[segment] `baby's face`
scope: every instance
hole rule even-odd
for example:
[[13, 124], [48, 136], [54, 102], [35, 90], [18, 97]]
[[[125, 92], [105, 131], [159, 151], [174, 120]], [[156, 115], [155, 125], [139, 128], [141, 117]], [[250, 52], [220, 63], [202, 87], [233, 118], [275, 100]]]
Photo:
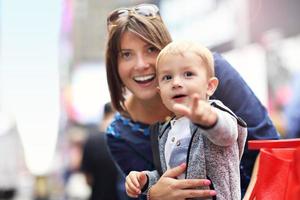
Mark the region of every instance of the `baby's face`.
[[176, 104], [183, 104], [189, 106], [191, 102], [191, 98], [193, 94], [198, 93], [201, 99], [206, 100], [207, 98], [208, 83], [207, 68], [202, 61], [201, 58], [193, 53], [187, 52], [182, 55], [178, 54], [164, 56], [159, 62], [159, 64], [157, 67], [157, 73], [160, 93], [163, 102], [168, 109], [174, 112], [173, 107]]

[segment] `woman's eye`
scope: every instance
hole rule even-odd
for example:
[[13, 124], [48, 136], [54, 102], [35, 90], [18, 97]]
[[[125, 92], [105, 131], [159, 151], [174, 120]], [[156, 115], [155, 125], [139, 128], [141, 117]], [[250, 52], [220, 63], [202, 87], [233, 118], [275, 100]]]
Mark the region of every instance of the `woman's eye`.
[[166, 75], [162, 77], [162, 81], [163, 80], [167, 81], [172, 79], [172, 76], [170, 75]]
[[127, 60], [131, 57], [131, 53], [129, 52], [121, 52], [120, 55], [122, 58]]
[[157, 52], [158, 50], [156, 47], [152, 46], [151, 46], [147, 49], [148, 53]]
[[189, 72], [185, 72], [184, 75], [185, 77], [189, 77], [193, 76], [193, 73], [188, 71]]

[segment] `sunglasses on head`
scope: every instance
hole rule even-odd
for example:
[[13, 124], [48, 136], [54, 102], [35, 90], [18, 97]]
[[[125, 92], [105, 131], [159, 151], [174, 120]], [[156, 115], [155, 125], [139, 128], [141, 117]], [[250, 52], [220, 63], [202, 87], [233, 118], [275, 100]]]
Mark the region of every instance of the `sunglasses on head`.
[[134, 7], [126, 8], [120, 8], [113, 11], [109, 15], [107, 19], [107, 25], [113, 25], [115, 21], [121, 17], [129, 16], [132, 14], [138, 14], [147, 17], [156, 18], [154, 17], [159, 16], [159, 9], [156, 5], [152, 4], [141, 4]]

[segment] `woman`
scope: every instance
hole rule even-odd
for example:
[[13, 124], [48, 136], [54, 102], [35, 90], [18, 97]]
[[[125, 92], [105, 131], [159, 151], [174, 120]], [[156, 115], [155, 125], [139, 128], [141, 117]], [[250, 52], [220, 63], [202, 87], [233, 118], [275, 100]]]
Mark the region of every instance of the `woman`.
[[[143, 4], [130, 8], [121, 8], [114, 11], [108, 16], [108, 39], [106, 53], [106, 62], [108, 83], [111, 96], [112, 104], [118, 112], [114, 120], [108, 129], [108, 144], [113, 156], [125, 174], [127, 174], [131, 171], [154, 170], [149, 132], [149, 125], [158, 121], [163, 121], [171, 114], [163, 105], [157, 90], [157, 81], [155, 71], [156, 58], [160, 50], [170, 42], [171, 38], [169, 33], [159, 14], [159, 10], [155, 5], [149, 4]], [[234, 68], [218, 54], [214, 54], [216, 76], [220, 82], [218, 88], [213, 97], [220, 100], [236, 114], [244, 119], [248, 126], [248, 140], [257, 139], [277, 139], [278, 135], [265, 109], [249, 87]], [[213, 196], [214, 191], [186, 190], [186, 188], [192, 188], [206, 184], [210, 181], [204, 180], [177, 180], [174, 178], [184, 171], [183, 165], [166, 172], [158, 182], [158, 183], [151, 188], [149, 194], [152, 199], [183, 199], [193, 197]], [[246, 150], [241, 163], [241, 173], [242, 191], [245, 191], [249, 182], [252, 168], [258, 152], [251, 153]]]

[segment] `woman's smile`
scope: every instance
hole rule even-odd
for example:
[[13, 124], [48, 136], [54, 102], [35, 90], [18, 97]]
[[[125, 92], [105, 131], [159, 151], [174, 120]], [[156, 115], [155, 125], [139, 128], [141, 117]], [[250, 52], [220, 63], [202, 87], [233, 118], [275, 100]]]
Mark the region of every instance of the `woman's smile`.
[[155, 74], [150, 74], [148, 75], [141, 75], [135, 76], [134, 75], [133, 80], [140, 84], [146, 84], [152, 82], [155, 78], [156, 77]]

